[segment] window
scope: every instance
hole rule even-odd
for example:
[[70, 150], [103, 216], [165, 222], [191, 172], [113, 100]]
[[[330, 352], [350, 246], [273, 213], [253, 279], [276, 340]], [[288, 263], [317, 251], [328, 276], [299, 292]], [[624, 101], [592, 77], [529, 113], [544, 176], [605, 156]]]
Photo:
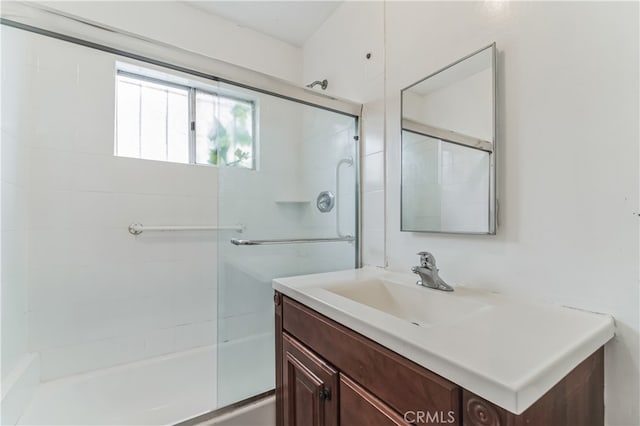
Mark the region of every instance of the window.
[[190, 164], [204, 164], [254, 169], [255, 137], [254, 133], [255, 115], [255, 103], [250, 100], [220, 94], [214, 91], [135, 74], [120, 70], [117, 74], [116, 133], [115, 155], [120, 156]]

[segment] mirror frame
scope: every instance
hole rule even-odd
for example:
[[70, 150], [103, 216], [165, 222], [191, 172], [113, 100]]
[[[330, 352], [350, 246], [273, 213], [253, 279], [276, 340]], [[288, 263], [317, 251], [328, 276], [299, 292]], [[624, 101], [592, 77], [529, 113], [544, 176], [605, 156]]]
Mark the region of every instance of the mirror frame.
[[[411, 84], [401, 89], [400, 104], [401, 141], [400, 148], [401, 169], [400, 188], [400, 232], [413, 232], [447, 234], [478, 235], [496, 235], [498, 226], [498, 215], [499, 203], [497, 193], [497, 133], [497, 57], [496, 42], [492, 43], [473, 52]], [[441, 140], [447, 142], [489, 152], [489, 198], [488, 203], [489, 215], [488, 232], [483, 232], [450, 231], [405, 229], [403, 218], [403, 188], [402, 180], [403, 142], [403, 130]], [[409, 89], [432, 77], [453, 67], [458, 64], [488, 49], [491, 49], [491, 61], [493, 89], [491, 92], [493, 140], [490, 148], [480, 142], [476, 143], [467, 136], [465, 143], [449, 139], [445, 131], [437, 135], [423, 133], [415, 129], [405, 128], [404, 109], [404, 92]]]

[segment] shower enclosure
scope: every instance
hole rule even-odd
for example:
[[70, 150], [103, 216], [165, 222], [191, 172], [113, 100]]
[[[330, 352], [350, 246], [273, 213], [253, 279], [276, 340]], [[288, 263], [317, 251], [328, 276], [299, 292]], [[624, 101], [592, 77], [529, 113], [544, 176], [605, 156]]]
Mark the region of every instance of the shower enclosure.
[[146, 40], [136, 39], [58, 16], [52, 21], [45, 11], [35, 9], [2, 22], [2, 297], [2, 375], [3, 383], [2, 424], [80, 425], [99, 424], [173, 424], [237, 404], [273, 390], [275, 378], [272, 278], [353, 268], [359, 266], [358, 199], [358, 106], [324, 97], [266, 76]]

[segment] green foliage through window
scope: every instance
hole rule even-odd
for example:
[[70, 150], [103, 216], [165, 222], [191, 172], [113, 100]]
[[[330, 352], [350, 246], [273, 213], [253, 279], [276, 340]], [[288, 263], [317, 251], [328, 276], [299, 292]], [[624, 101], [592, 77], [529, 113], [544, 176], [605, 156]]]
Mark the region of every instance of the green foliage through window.
[[197, 137], [197, 158], [199, 163], [205, 161], [210, 164], [223, 166], [249, 168], [253, 168], [254, 134], [254, 104], [249, 101], [198, 91], [196, 107]]
[[231, 112], [233, 119], [229, 131], [219, 119], [214, 117], [214, 124], [209, 133], [208, 138], [212, 146], [209, 150], [209, 163], [217, 165], [238, 166], [250, 159], [253, 142], [252, 131], [252, 106], [245, 104], [237, 103], [232, 107]]

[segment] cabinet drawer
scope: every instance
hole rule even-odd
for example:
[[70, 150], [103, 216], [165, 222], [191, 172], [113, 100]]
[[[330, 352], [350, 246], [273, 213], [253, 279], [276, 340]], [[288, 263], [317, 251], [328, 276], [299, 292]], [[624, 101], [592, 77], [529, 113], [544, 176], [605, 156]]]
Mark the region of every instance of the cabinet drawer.
[[325, 359], [347, 376], [351, 378], [378, 398], [386, 402], [390, 408], [401, 414], [409, 411], [453, 413], [454, 421], [451, 425], [460, 425], [459, 407], [460, 401], [460, 388], [454, 384], [361, 335], [294, 301], [285, 297], [283, 301], [283, 328]]
[[341, 424], [348, 425], [389, 426], [409, 426], [402, 416], [397, 413], [373, 395], [371, 394], [344, 375], [340, 375], [340, 418]]

